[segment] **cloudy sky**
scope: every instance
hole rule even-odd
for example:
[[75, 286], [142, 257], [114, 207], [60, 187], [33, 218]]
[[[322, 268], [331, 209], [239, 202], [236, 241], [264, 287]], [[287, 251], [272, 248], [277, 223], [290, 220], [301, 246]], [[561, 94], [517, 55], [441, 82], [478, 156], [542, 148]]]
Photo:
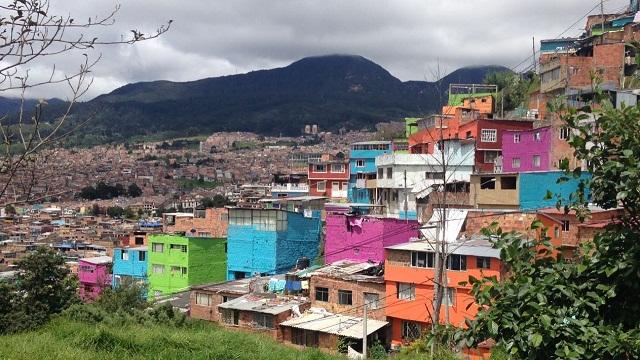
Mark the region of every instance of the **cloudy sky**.
[[[242, 73], [253, 70], [284, 66], [305, 56], [337, 53], [362, 55], [381, 65], [401, 80], [417, 80], [430, 79], [437, 62], [446, 73], [463, 66], [497, 64], [513, 67], [532, 54], [532, 36], [537, 40], [555, 37], [595, 7], [592, 14], [599, 13], [598, 1], [580, 0], [346, 0], [128, 0], [122, 3], [115, 25], [92, 30], [89, 34], [106, 40], [115, 39], [135, 28], [147, 33], [169, 20], [173, 20], [171, 30], [160, 38], [131, 46], [104, 47], [88, 54], [94, 58], [101, 54], [101, 62], [93, 69], [94, 82], [85, 99], [110, 91], [129, 82], [156, 80], [186, 81], [207, 77]], [[70, 14], [79, 20], [109, 12], [118, 3], [107, 0], [50, 0], [53, 13]], [[48, 73], [51, 63], [55, 61], [57, 70], [70, 72], [82, 61], [81, 54], [72, 55], [32, 64], [31, 75], [34, 79]], [[629, 0], [604, 0], [605, 12], [621, 11]], [[32, 97], [64, 96], [60, 88], [46, 88], [31, 92]], [[579, 35], [584, 25], [584, 19], [562, 36]]]

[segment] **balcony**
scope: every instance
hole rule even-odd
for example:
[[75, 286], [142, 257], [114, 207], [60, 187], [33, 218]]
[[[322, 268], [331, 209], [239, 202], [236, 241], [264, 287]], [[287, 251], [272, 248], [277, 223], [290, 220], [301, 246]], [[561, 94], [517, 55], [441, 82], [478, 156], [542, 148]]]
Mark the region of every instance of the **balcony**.
[[365, 188], [368, 189], [373, 189], [377, 188], [377, 179], [367, 179], [365, 182]]
[[274, 192], [309, 192], [309, 186], [306, 184], [287, 183], [285, 184], [273, 184], [271, 187], [271, 191]]

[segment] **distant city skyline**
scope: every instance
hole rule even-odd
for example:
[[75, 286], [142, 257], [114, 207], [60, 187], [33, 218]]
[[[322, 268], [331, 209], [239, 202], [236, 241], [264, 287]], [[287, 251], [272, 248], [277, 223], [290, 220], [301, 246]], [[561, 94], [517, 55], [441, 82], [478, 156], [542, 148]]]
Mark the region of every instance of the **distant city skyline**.
[[[524, 2], [507, 0], [419, 1], [376, 2], [361, 0], [298, 1], [294, 0], [260, 1], [253, 0], [225, 1], [194, 0], [183, 2], [141, 0], [122, 3], [114, 25], [98, 29], [97, 36], [104, 40], [115, 39], [135, 28], [148, 34], [169, 20], [173, 20], [171, 30], [160, 38], [132, 46], [104, 47], [88, 55], [94, 58], [101, 55], [102, 59], [93, 72], [94, 82], [84, 101], [132, 82], [160, 80], [186, 81], [284, 66], [303, 57], [332, 54], [350, 54], [363, 56], [379, 64], [401, 80], [432, 80], [439, 64], [441, 73], [445, 74], [461, 67], [480, 65], [501, 65], [522, 70], [532, 63], [532, 37], [537, 49], [541, 39], [580, 34], [586, 18], [577, 21], [591, 10], [592, 15], [599, 13], [599, 3], [576, 0]], [[109, 1], [51, 0], [51, 14], [69, 14], [79, 20], [109, 13], [118, 3]], [[51, 59], [31, 65], [30, 72], [31, 79], [46, 78], [54, 62], [59, 71], [73, 71], [83, 59], [77, 54], [73, 57]], [[64, 91], [54, 86], [35, 89], [28, 97], [64, 97]], [[604, 2], [605, 12], [620, 12], [628, 5], [629, 0], [609, 0]]]

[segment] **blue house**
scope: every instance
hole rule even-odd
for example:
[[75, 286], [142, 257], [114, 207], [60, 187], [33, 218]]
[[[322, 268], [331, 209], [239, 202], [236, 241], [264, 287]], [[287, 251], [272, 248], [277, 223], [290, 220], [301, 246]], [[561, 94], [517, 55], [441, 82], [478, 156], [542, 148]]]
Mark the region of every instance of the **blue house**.
[[[388, 141], [372, 141], [368, 142], [359, 142], [351, 145], [349, 157], [350, 165], [350, 176], [347, 196], [349, 201], [353, 203], [371, 203], [370, 191], [367, 187], [367, 180], [375, 180], [377, 176], [377, 171], [375, 163], [375, 158], [380, 155], [389, 154], [393, 152], [392, 142]], [[376, 186], [371, 186], [372, 190]]]
[[[591, 179], [591, 174], [584, 172], [579, 179], [566, 175], [561, 171], [539, 171], [537, 172], [505, 173], [493, 173], [475, 174], [471, 176], [470, 197], [470, 203], [474, 208], [519, 210], [526, 211], [532, 211], [544, 208], [555, 207], [559, 200], [563, 206], [578, 200], [571, 196], [579, 189], [581, 181], [587, 181]], [[588, 201], [590, 195], [589, 188], [585, 187], [585, 195]]]
[[127, 248], [115, 248], [113, 255], [113, 265], [112, 269], [113, 275], [112, 287], [115, 288], [119, 286], [125, 279], [141, 280], [146, 282], [147, 276], [147, 257], [147, 249], [146, 245], [141, 247]]
[[287, 272], [295, 266], [298, 259], [305, 257], [311, 260], [317, 257], [320, 245], [321, 221], [319, 212], [310, 210], [302, 212], [297, 212], [278, 209], [254, 209], [233, 208], [229, 210], [229, 221], [227, 241], [227, 280], [235, 280], [255, 275], [253, 274], [272, 275]]

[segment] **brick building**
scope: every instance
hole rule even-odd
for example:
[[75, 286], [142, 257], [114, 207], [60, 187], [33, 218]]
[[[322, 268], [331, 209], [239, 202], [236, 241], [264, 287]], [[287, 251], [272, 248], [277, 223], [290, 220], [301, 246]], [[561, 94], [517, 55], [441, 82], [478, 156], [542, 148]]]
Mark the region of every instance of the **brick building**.
[[163, 233], [184, 233], [189, 236], [211, 237], [216, 238], [227, 238], [228, 217], [226, 208], [208, 208], [201, 210], [197, 209], [192, 213], [167, 213], [163, 214]]

